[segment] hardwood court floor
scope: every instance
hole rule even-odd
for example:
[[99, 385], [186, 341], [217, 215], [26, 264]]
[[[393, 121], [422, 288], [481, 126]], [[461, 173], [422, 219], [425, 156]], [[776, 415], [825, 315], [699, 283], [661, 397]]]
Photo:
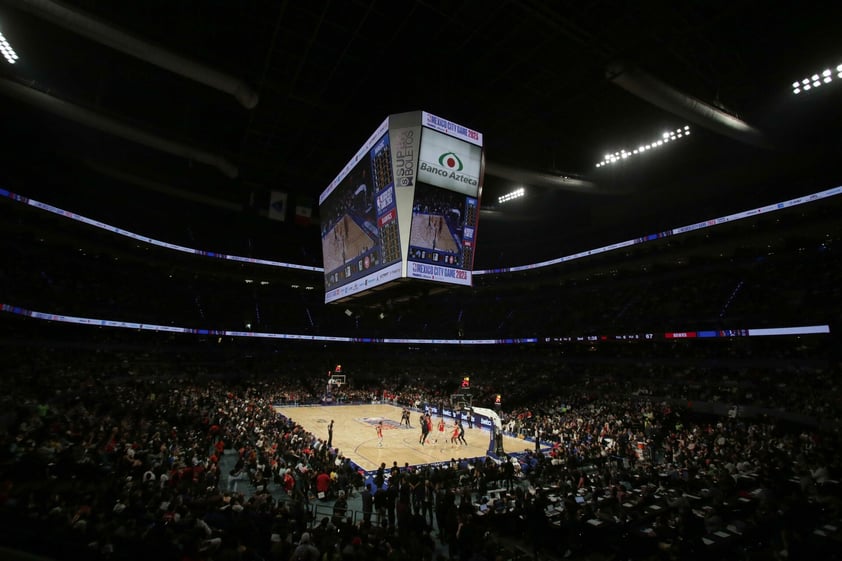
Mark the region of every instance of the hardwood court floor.
[[[400, 427], [401, 407], [384, 404], [370, 405], [346, 405], [303, 407], [276, 407], [276, 411], [292, 419], [310, 433], [326, 440], [328, 423], [334, 419], [333, 444], [345, 456], [365, 470], [376, 470], [383, 461], [390, 467], [395, 460], [402, 467], [405, 463], [420, 465], [462, 458], [485, 457], [490, 443], [490, 431], [465, 427], [465, 437], [469, 446], [451, 446], [450, 441], [453, 423], [446, 420], [446, 429], [442, 438], [437, 428], [438, 417], [434, 417], [434, 429], [424, 446], [420, 445], [419, 412], [411, 412], [411, 428]], [[521, 452], [532, 447], [532, 443], [504, 435], [504, 448], [506, 452]], [[379, 447], [376, 432], [376, 425], [382, 418], [384, 422], [383, 447]]]

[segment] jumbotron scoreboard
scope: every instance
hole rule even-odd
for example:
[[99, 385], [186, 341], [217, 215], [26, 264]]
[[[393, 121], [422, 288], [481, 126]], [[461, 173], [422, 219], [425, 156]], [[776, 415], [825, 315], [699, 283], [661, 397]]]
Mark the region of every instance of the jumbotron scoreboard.
[[471, 286], [484, 168], [483, 137], [481, 133], [423, 111], [390, 115], [385, 119], [320, 196], [321, 234], [325, 276], [325, 302], [341, 302], [400, 279], [414, 279]]

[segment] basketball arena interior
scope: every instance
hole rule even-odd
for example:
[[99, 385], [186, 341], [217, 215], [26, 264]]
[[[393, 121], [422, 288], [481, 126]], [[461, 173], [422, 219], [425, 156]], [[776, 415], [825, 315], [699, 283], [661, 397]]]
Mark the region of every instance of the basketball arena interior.
[[4, 355], [0, 415], [0, 547], [3, 559], [220, 561], [375, 560], [830, 560], [842, 557], [840, 328], [842, 257], [842, 54], [831, 6], [789, 2], [623, 3], [483, 0], [386, 2], [7, 0], [0, 3], [0, 111], [5, 139], [0, 170], [0, 343]]

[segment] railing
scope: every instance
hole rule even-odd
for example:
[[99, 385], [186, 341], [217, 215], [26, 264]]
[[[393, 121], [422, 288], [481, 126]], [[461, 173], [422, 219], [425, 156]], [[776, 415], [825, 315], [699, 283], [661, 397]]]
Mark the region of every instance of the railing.
[[[334, 511], [332, 501], [330, 504], [321, 502], [317, 500], [311, 502], [309, 506], [311, 515], [310, 528], [318, 526], [321, 520], [326, 517], [332, 520]], [[347, 508], [344, 517], [346, 519], [350, 517], [353, 526], [364, 519], [363, 511]], [[377, 515], [374, 511], [371, 517], [373, 521], [377, 521]]]

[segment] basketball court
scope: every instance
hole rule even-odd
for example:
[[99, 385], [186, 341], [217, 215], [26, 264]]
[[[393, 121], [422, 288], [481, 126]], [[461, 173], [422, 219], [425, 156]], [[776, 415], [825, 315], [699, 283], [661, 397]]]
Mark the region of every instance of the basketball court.
[[[491, 434], [488, 429], [470, 428], [464, 422], [467, 445], [450, 445], [450, 439], [453, 427], [453, 420], [446, 417], [446, 428], [443, 434], [437, 430], [438, 416], [433, 416], [433, 430], [430, 434], [425, 445], [420, 444], [419, 411], [412, 411], [410, 418], [412, 428], [400, 427], [402, 408], [387, 404], [370, 404], [366, 405], [341, 405], [286, 407], [276, 407], [276, 411], [293, 420], [309, 432], [324, 440], [328, 439], [327, 426], [334, 419], [333, 445], [346, 457], [366, 471], [376, 470], [382, 462], [390, 467], [396, 460], [401, 467], [405, 464], [418, 465], [442, 462], [462, 458], [484, 457], [489, 449]], [[528, 449], [534, 449], [534, 443], [504, 435], [503, 445], [506, 453], [521, 453]], [[380, 448], [375, 426], [383, 419], [383, 442]]]

